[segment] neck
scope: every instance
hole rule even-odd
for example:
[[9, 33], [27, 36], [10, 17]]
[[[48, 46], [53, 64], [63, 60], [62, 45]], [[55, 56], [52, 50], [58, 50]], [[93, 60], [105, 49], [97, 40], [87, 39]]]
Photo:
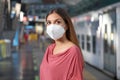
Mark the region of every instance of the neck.
[[67, 43], [68, 42], [70, 42], [66, 39], [62, 40], [64, 39], [58, 39], [60, 40], [56, 40], [55, 42], [58, 47], [60, 44], [60, 47], [63, 43], [63, 45]]

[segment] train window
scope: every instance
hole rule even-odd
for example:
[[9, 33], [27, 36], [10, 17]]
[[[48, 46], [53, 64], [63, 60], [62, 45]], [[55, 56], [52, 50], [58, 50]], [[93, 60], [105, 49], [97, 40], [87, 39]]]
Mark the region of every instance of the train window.
[[89, 51], [90, 53], [91, 48], [90, 41], [90, 37], [91, 36], [87, 35], [87, 51]]
[[80, 27], [84, 27], [85, 22], [81, 21], [83, 22], [79, 22], [76, 24]]
[[80, 35], [78, 33], [77, 37], [79, 41], [80, 38]]
[[111, 49], [111, 54], [114, 54], [115, 52], [114, 39], [115, 28], [115, 24], [113, 22], [111, 25], [111, 37], [110, 35], [111, 40], [110, 51]]
[[77, 37], [79, 42], [80, 42], [80, 35], [78, 33]]
[[105, 24], [105, 33], [107, 33], [107, 24]]
[[115, 23], [112, 23], [111, 26], [111, 33], [114, 33], [116, 28]]
[[92, 30], [95, 30], [95, 32], [98, 28], [99, 24], [99, 20], [97, 20], [91, 23], [92, 25]]
[[108, 51], [108, 46], [109, 48], [108, 44], [108, 40], [106, 39], [104, 39], [104, 53], [107, 53]]
[[82, 49], [84, 49], [84, 44], [85, 38], [84, 40], [84, 35], [81, 35], [81, 39], [82, 45]]
[[93, 49], [92, 48], [94, 55], [96, 52], [96, 36], [93, 35], [92, 39], [92, 43]]
[[114, 54], [115, 53], [115, 49], [114, 42], [115, 41], [111, 40], [110, 51], [111, 49], [111, 54]]

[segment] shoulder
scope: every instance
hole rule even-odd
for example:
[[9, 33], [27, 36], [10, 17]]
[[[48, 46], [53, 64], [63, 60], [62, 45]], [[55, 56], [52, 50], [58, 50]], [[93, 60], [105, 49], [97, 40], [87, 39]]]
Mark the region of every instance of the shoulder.
[[83, 55], [81, 50], [80, 47], [79, 47], [75, 45], [76, 46], [73, 46], [70, 50], [70, 52], [73, 58], [78, 60], [83, 61]]
[[75, 55], [78, 56], [76, 55], [81, 54], [81, 51], [79, 47], [75, 45], [71, 46], [69, 49], [69, 53], [70, 51], [71, 55]]
[[78, 52], [77, 53], [81, 52], [81, 50], [78, 46], [74, 45], [73, 45], [70, 50], [74, 52]]
[[75, 45], [71, 47], [70, 52], [72, 56], [76, 59], [81, 59], [79, 60], [83, 59], [83, 55], [81, 50], [80, 47], [79, 47], [76, 45]]
[[80, 47], [79, 47], [73, 43], [71, 42], [69, 42], [68, 46], [70, 50], [70, 52], [77, 54], [75, 53], [81, 53], [81, 51]]

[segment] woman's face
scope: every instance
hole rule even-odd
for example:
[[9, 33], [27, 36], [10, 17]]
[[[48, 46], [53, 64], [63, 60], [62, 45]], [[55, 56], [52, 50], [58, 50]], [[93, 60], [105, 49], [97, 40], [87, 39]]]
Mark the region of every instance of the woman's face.
[[66, 29], [66, 25], [63, 19], [61, 18], [63, 17], [61, 17], [56, 13], [55, 12], [49, 15], [48, 16], [46, 22], [47, 27], [48, 26], [52, 24], [62, 25], [60, 26], [64, 27], [65, 31]]

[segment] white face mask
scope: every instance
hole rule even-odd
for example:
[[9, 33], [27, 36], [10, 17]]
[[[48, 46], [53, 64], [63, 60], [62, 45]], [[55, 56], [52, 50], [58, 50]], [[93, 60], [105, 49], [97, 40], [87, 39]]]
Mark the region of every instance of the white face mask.
[[65, 32], [65, 29], [61, 26], [56, 24], [52, 24], [48, 26], [47, 27], [47, 31], [46, 31], [49, 36], [53, 39], [56, 40], [62, 37]]

